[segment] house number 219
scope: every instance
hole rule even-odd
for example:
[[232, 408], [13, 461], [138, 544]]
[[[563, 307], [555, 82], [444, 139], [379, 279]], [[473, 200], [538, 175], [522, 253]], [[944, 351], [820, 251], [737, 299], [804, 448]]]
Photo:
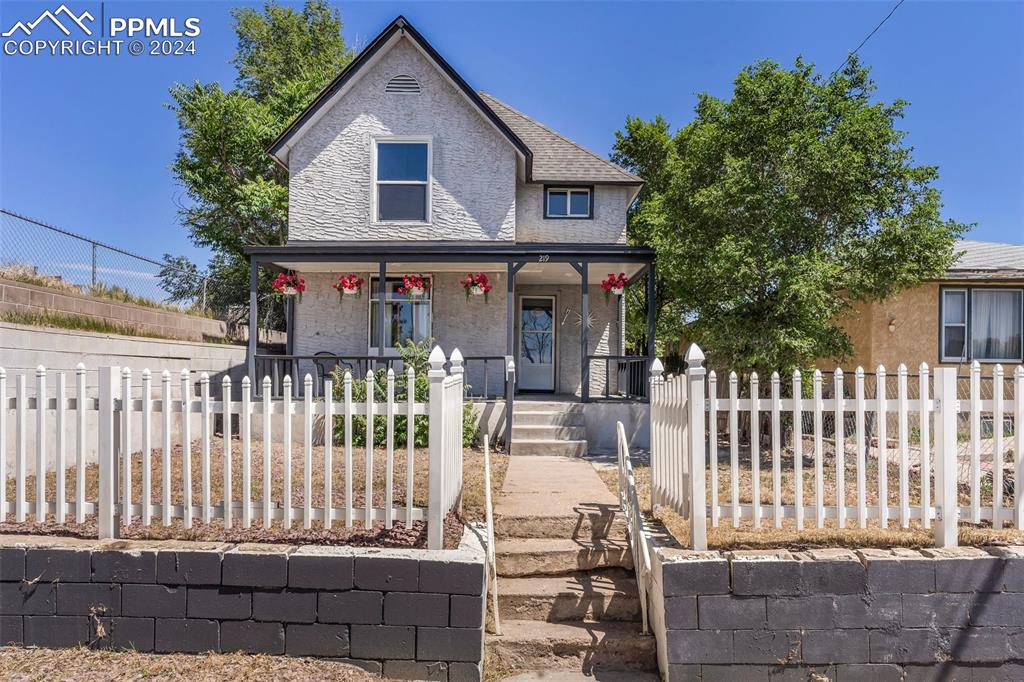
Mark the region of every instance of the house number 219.
[[550, 260], [550, 256], [547, 254], [540, 254], [538, 257], [538, 262], [545, 263], [543, 262], [547, 262]]

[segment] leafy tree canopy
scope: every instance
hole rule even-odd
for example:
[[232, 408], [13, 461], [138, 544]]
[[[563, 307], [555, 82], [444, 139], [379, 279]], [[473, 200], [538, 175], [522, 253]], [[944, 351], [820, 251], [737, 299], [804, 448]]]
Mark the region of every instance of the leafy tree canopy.
[[791, 70], [766, 60], [747, 67], [736, 77], [731, 100], [700, 94], [694, 120], [674, 134], [661, 116], [649, 121], [631, 118], [617, 135], [612, 159], [648, 180], [628, 219], [632, 242], [655, 247], [658, 253], [659, 335], [662, 340], [684, 337], [701, 345], [714, 365], [784, 371], [811, 366], [816, 358], [844, 358], [852, 352], [851, 342], [837, 321], [858, 301], [880, 300], [943, 273], [955, 259], [954, 242], [968, 226], [942, 219], [937, 167], [915, 164], [904, 133], [895, 127], [907, 105], [899, 99], [889, 104], [873, 100], [875, 85], [866, 69], [854, 57], [835, 78], [825, 79], [800, 59]]
[[[287, 240], [288, 174], [266, 153], [266, 148], [354, 56], [341, 37], [341, 14], [322, 0], [307, 0], [301, 10], [268, 2], [261, 10], [245, 7], [232, 10], [239, 45], [232, 61], [238, 72], [234, 88], [225, 91], [219, 83], [176, 84], [171, 90], [170, 109], [177, 115], [181, 137], [172, 172], [184, 188], [188, 201], [178, 212], [195, 245], [211, 248], [214, 254], [208, 268], [211, 279], [207, 293], [209, 304], [215, 311], [244, 310], [248, 304], [249, 267], [242, 250], [248, 244], [279, 245]], [[198, 278], [182, 277], [167, 267], [164, 285], [176, 300], [196, 299], [202, 286]], [[168, 263], [179, 268], [188, 264], [179, 257], [166, 256]], [[270, 297], [265, 297], [268, 312], [279, 310]], [[269, 281], [260, 283], [263, 291], [269, 290]], [[280, 325], [280, 319], [266, 321]]]

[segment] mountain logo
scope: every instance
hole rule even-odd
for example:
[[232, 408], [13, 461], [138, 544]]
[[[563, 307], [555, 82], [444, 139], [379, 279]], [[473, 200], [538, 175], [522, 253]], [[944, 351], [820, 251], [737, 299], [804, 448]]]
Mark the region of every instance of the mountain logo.
[[90, 12], [86, 11], [79, 15], [75, 15], [65, 4], [61, 4], [55, 11], [45, 10], [34, 21], [28, 22], [18, 21], [8, 30], [0, 34], [4, 37], [10, 37], [20, 30], [26, 36], [31, 36], [33, 31], [47, 19], [68, 37], [72, 33], [58, 17], [63, 14], [65, 21], [71, 21], [88, 36], [92, 36], [92, 30], [84, 23], [85, 19], [90, 22], [94, 21], [94, 17]]

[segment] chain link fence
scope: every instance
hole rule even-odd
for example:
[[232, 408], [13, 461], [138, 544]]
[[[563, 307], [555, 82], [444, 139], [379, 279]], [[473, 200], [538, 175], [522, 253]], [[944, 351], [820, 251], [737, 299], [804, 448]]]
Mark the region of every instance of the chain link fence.
[[[172, 302], [162, 284], [161, 274], [179, 270], [163, 262], [62, 229], [5, 209], [0, 209], [0, 277], [77, 293], [90, 294], [133, 303], [169, 305], [200, 312], [207, 311], [207, 279], [202, 277], [195, 300]], [[181, 270], [182, 275], [195, 277], [194, 273]]]

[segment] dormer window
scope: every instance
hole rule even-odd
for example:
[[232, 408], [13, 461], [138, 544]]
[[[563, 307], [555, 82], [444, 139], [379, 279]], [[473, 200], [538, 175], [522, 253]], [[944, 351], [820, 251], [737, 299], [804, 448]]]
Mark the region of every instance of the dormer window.
[[590, 187], [556, 187], [545, 187], [544, 198], [545, 218], [563, 218], [588, 219], [592, 217], [593, 202], [592, 204], [593, 191]]
[[430, 210], [430, 184], [432, 161], [430, 137], [389, 137], [374, 139], [374, 184], [375, 222], [429, 222]]

